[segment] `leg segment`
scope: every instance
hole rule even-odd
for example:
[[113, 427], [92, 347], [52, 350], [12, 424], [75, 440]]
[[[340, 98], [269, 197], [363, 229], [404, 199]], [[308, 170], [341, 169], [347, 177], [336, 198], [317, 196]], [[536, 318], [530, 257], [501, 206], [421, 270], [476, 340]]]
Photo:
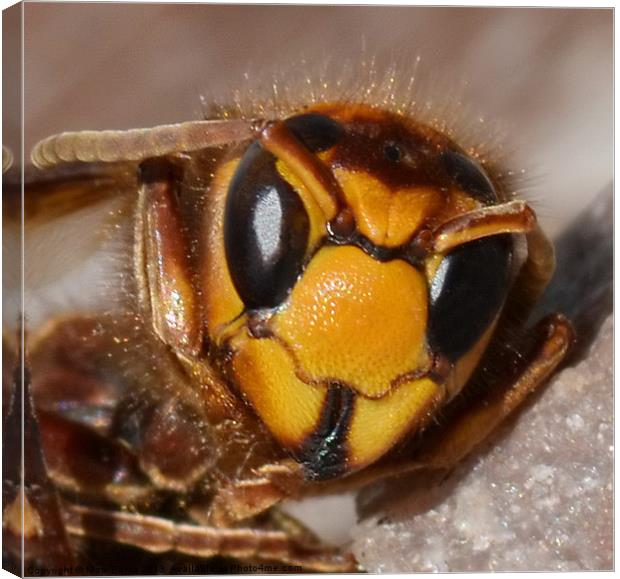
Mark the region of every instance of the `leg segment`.
[[290, 565], [299, 565], [305, 570], [329, 572], [357, 571], [353, 558], [333, 549], [308, 545], [298, 542], [283, 531], [248, 528], [224, 529], [178, 523], [155, 517], [74, 505], [67, 508], [67, 529], [74, 535], [106, 540], [133, 546], [155, 553], [174, 552], [204, 558], [222, 556], [245, 560], [255, 558], [266, 561], [276, 561]]
[[141, 185], [136, 226], [135, 269], [144, 303], [149, 304], [153, 327], [160, 339], [176, 351], [191, 355], [197, 354], [201, 347], [201, 325], [189, 268], [188, 248], [174, 191], [176, 182], [174, 165], [164, 160], [160, 159], [146, 162], [141, 167]]
[[284, 460], [277, 463], [264, 465], [254, 471], [255, 476], [238, 480], [220, 490], [209, 505], [206, 516], [198, 509], [189, 508], [191, 514], [197, 521], [220, 527], [225, 527], [250, 518], [259, 514], [286, 498], [297, 494], [304, 481], [302, 469], [298, 463], [292, 460]]

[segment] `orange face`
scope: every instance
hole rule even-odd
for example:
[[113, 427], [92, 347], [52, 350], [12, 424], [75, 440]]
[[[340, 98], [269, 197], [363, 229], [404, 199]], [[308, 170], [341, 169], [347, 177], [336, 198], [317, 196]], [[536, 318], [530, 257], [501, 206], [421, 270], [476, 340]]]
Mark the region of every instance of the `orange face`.
[[460, 390], [481, 356], [507, 292], [512, 243], [506, 235], [490, 236], [458, 247], [445, 254], [434, 250], [431, 236], [444, 224], [464, 214], [499, 202], [497, 191], [482, 169], [442, 134], [401, 116], [360, 105], [322, 105], [266, 127], [256, 141], [217, 170], [212, 187], [203, 284], [208, 335], [214, 348], [227, 351], [225, 374], [277, 439], [307, 468], [308, 477], [322, 479], [345, 475], [377, 460], [408, 434], [422, 427], [440, 404]]

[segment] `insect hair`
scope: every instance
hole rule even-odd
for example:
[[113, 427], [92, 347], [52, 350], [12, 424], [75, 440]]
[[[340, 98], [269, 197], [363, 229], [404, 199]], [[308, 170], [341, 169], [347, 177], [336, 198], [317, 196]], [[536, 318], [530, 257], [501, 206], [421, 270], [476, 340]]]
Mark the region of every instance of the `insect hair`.
[[284, 118], [317, 104], [329, 102], [363, 104], [414, 119], [448, 136], [484, 167], [506, 197], [522, 196], [531, 183], [525, 179], [526, 171], [509, 166], [514, 155], [510, 130], [497, 119], [488, 120], [463, 96], [468, 82], [442, 78], [427, 71], [423, 59], [420, 55], [403, 54], [394, 57], [384, 66], [377, 57], [362, 53], [358, 60], [338, 61], [332, 56], [315, 61], [303, 59], [285, 66], [275, 66], [270, 70], [261, 69], [258, 73], [248, 70], [236, 85], [215, 89], [206, 89], [201, 97], [203, 114], [206, 119], [224, 118], [237, 119], [273, 119]]

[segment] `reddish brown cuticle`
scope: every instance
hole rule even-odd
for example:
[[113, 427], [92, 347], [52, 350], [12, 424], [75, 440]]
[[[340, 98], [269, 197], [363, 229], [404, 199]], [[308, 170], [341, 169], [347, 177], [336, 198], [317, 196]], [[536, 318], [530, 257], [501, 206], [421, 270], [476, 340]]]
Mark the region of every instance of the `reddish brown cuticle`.
[[344, 207], [330, 223], [330, 230], [336, 237], [345, 238], [351, 235], [355, 232], [356, 226], [355, 219], [350, 208]]
[[429, 254], [432, 247], [434, 237], [432, 231], [429, 229], [423, 229], [418, 232], [409, 245], [408, 254], [411, 257], [417, 259], [424, 259]]

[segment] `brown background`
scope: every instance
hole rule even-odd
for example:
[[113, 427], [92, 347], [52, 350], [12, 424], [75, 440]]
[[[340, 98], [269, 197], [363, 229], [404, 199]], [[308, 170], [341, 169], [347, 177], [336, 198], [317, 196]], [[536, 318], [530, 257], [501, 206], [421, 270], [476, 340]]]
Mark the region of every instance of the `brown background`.
[[548, 230], [554, 235], [612, 178], [612, 10], [379, 7], [245, 6], [214, 5], [25, 3], [25, 143], [27, 152], [38, 139], [62, 130], [126, 128], [185, 120], [201, 116], [200, 95], [242, 85], [244, 72], [266, 77], [302, 59], [314, 64], [330, 57], [336, 62], [359, 59], [363, 47], [377, 58], [380, 68], [398, 58], [403, 75], [410, 75], [416, 56], [422, 57], [420, 71], [426, 85], [465, 87], [461, 98], [475, 113], [501, 121], [515, 147], [514, 169], [528, 168], [533, 198]]

